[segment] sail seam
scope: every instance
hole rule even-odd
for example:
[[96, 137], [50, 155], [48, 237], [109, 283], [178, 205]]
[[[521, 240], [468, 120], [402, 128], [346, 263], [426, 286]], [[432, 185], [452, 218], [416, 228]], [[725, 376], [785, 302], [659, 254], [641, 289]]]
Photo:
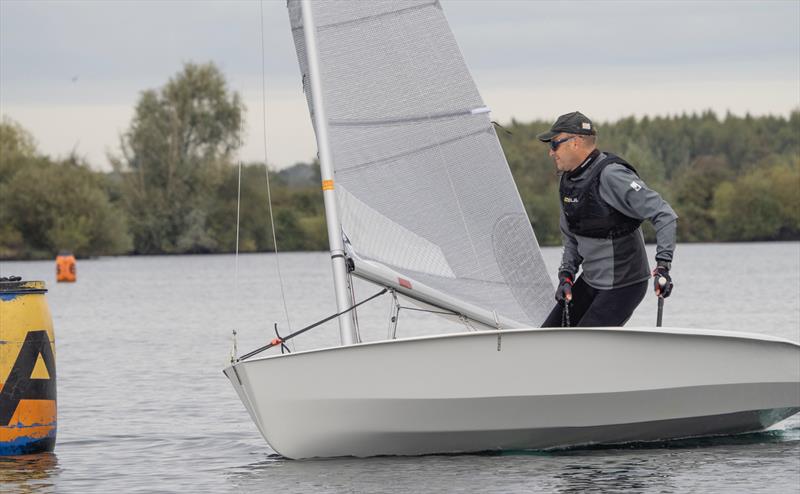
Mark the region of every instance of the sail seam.
[[[317, 32], [350, 24], [354, 24], [362, 22], [366, 22], [393, 15], [401, 15], [411, 11], [417, 10], [437, 5], [439, 0], [435, 0], [431, 2], [382, 13], [364, 17], [322, 25], [316, 25]], [[292, 31], [303, 29], [303, 25], [302, 23], [296, 27], [292, 28]]]
[[460, 110], [451, 112], [435, 114], [428, 116], [416, 116], [399, 118], [381, 119], [369, 119], [357, 120], [353, 119], [329, 120], [329, 126], [388, 126], [400, 124], [422, 122], [437, 120], [451, 119], [463, 116], [471, 116], [477, 114], [484, 113], [482, 110], [487, 107], [481, 107], [476, 109]]
[[448, 145], [483, 133], [487, 133], [492, 129], [489, 127], [470, 133], [418, 148], [402, 153], [385, 158], [368, 162], [361, 163], [347, 168], [337, 170], [337, 174], [345, 175], [368, 167], [380, 164], [393, 162], [401, 158], [409, 156], [436, 148], [437, 146]]

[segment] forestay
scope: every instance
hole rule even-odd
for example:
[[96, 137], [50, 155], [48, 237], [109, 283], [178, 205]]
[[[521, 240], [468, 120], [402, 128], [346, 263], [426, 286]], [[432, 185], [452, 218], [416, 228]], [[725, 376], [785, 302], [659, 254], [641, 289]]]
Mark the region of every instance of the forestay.
[[[384, 1], [314, 1], [313, 12], [317, 30], [320, 70], [341, 223], [349, 253], [355, 261], [355, 274], [394, 288], [416, 299], [459, 312], [487, 325], [499, 320], [502, 327], [540, 326], [552, 304], [552, 287], [534, 234], [485, 107], [437, 1], [424, 0]], [[300, 1], [289, 0], [289, 13], [305, 91], [312, 108]]]

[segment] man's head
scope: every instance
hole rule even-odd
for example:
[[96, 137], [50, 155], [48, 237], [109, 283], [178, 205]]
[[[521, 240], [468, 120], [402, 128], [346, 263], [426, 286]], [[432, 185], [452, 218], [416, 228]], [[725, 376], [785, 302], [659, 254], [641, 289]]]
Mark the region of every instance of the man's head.
[[566, 114], [560, 115], [549, 131], [537, 135], [538, 140], [549, 143], [550, 147], [549, 155], [553, 158], [558, 171], [571, 171], [578, 167], [596, 147], [596, 130], [590, 119], [578, 111]]

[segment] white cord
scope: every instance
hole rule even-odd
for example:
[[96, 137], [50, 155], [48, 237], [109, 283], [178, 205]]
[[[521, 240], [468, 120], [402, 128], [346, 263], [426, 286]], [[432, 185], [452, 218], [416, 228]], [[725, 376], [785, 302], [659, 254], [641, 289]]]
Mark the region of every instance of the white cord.
[[[260, 9], [261, 58], [262, 108], [263, 143], [265, 171], [268, 200], [269, 212], [275, 257], [276, 268], [281, 294], [286, 321], [289, 333], [292, 332], [291, 325], [282, 277], [280, 266], [278, 246], [276, 236], [271, 195], [268, 160], [266, 126], [266, 95], [265, 72], [264, 22], [263, 17], [263, 0], [259, 1]], [[291, 340], [292, 348], [294, 352], [294, 342]]]
[[239, 160], [238, 167], [238, 178], [237, 201], [236, 224], [235, 254], [235, 292], [238, 301], [239, 277], [239, 263], [238, 263], [240, 236], [240, 215], [241, 193], [241, 182], [242, 164]]
[[[240, 232], [240, 215], [241, 193], [241, 178], [242, 164], [239, 160], [238, 167], [238, 177], [237, 200], [236, 225], [235, 248], [235, 266], [234, 289], [234, 295], [236, 301], [240, 300], [239, 293], [239, 254]], [[237, 353], [237, 333], [236, 329], [232, 329], [233, 344], [231, 354], [231, 362], [233, 363], [238, 356]]]

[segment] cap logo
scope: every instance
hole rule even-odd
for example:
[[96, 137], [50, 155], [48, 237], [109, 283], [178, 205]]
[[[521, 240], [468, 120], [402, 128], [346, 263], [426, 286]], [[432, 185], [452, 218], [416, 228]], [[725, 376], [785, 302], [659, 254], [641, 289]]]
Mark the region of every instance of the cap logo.
[[581, 125], [582, 129], [587, 130], [591, 130], [591, 123], [585, 122], [584, 121]]

